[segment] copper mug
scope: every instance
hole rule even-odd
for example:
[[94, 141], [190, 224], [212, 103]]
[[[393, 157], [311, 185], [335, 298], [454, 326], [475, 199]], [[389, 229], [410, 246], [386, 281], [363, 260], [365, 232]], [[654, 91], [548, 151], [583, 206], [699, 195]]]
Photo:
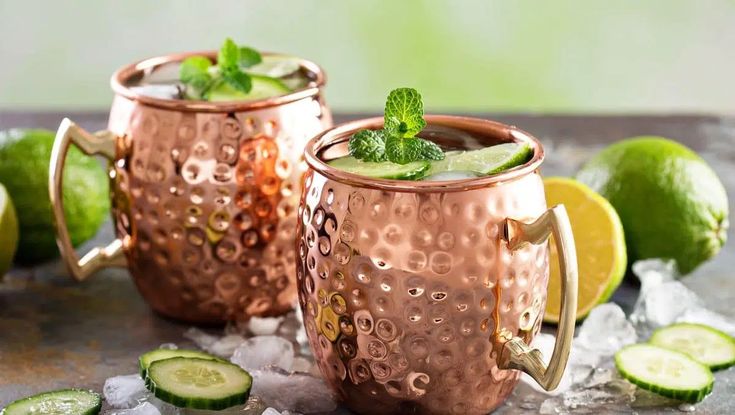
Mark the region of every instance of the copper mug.
[[[546, 389], [556, 388], [565, 369], [574, 332], [577, 297], [577, 266], [572, 232], [565, 209], [560, 205], [547, 209], [539, 168], [545, 155], [539, 141], [517, 128], [486, 120], [452, 116], [426, 116], [428, 124], [422, 135], [451, 146], [460, 145], [470, 137], [482, 146], [511, 141], [529, 143], [535, 152], [528, 163], [493, 176], [459, 181], [399, 181], [366, 178], [332, 168], [323, 161], [345, 155], [347, 138], [360, 129], [382, 127], [383, 118], [354, 121], [321, 133], [307, 144], [305, 155], [308, 166], [299, 209], [297, 275], [300, 304], [310, 345], [322, 374], [339, 397], [356, 413], [378, 413], [486, 414], [501, 404], [512, 390], [524, 370]], [[548, 236], [553, 234], [560, 257], [562, 302], [555, 347], [547, 367], [539, 351], [528, 346], [541, 327], [549, 275]]]
[[[193, 55], [205, 55], [214, 60], [216, 52], [196, 52], [157, 57], [125, 66], [113, 74], [110, 85], [116, 94], [110, 112], [108, 129], [90, 134], [66, 118], [60, 125], [53, 148], [50, 166], [49, 190], [56, 222], [57, 242], [64, 261], [75, 279], [83, 280], [101, 268], [119, 266], [128, 268], [139, 291], [154, 310], [166, 316], [195, 323], [219, 323], [229, 320], [281, 314], [291, 310], [296, 301], [294, 240], [297, 206], [304, 166], [302, 152], [307, 140], [332, 124], [331, 115], [322, 98], [325, 76], [320, 67], [303, 59], [300, 66], [310, 77], [309, 86], [289, 94], [261, 100], [238, 102], [211, 102], [163, 99], [138, 94], [128, 86], [132, 80]], [[62, 173], [67, 152], [72, 143], [88, 155], [100, 155], [108, 159], [111, 184], [112, 213], [117, 238], [107, 246], [93, 249], [80, 259], [73, 249], [63, 212]]]

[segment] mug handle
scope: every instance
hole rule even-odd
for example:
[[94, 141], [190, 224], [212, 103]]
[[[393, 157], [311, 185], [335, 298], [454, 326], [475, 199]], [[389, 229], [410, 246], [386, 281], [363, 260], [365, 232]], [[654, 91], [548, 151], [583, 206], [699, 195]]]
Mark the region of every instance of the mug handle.
[[64, 118], [57, 131], [50, 158], [48, 189], [53, 213], [56, 232], [56, 241], [62, 258], [74, 279], [78, 281], [82, 281], [101, 268], [113, 266], [126, 266], [126, 261], [123, 250], [123, 239], [117, 238], [105, 247], [95, 247], [80, 259], [75, 252], [67, 226], [63, 206], [62, 186], [63, 182], [63, 171], [67, 154], [71, 144], [75, 144], [79, 148], [87, 155], [100, 155], [111, 161], [115, 159], [116, 145], [116, 135], [107, 129], [92, 134], [79, 127], [68, 118]]
[[549, 209], [533, 222], [527, 223], [508, 218], [504, 223], [502, 238], [507, 242], [509, 250], [514, 250], [526, 243], [537, 244], [545, 243], [549, 235], [553, 235], [559, 256], [559, 263], [562, 277], [561, 286], [562, 295], [560, 316], [554, 349], [548, 367], [543, 361], [541, 352], [537, 349], [533, 349], [518, 337], [511, 338], [504, 344], [499, 366], [504, 369], [518, 369], [527, 373], [546, 390], [553, 390], [560, 382], [568, 360], [574, 335], [578, 290], [578, 274], [576, 253], [572, 230], [567, 213], [563, 205], [558, 205]]

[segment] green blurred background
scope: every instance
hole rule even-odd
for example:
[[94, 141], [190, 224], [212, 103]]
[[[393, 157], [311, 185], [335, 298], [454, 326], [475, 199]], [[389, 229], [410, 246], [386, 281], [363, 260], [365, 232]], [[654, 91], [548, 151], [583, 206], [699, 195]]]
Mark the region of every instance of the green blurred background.
[[182, 0], [70, 1], [0, 0], [0, 109], [107, 109], [112, 96], [107, 80], [114, 69], [133, 60], [167, 52], [218, 47], [225, 36], [264, 50], [284, 51], [313, 59], [329, 72], [328, 101], [336, 111], [380, 110], [388, 89], [399, 86], [418, 87], [432, 110], [532, 112], [669, 112], [735, 113], [735, 0], [635, 0], [503, 1], [475, 0], [251, 0], [189, 1]]

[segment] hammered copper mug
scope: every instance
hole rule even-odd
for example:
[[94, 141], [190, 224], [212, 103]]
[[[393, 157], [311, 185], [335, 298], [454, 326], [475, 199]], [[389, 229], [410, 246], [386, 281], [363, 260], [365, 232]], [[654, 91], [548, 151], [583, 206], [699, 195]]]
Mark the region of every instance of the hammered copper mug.
[[[115, 93], [107, 129], [90, 135], [67, 118], [60, 125], [53, 148], [50, 166], [49, 190], [57, 227], [57, 241], [61, 254], [73, 277], [81, 281], [103, 267], [120, 266], [128, 268], [139, 291], [154, 310], [166, 316], [197, 323], [219, 323], [229, 320], [281, 314], [291, 309], [296, 300], [293, 245], [297, 206], [304, 166], [302, 152], [307, 140], [332, 124], [331, 116], [321, 97], [326, 78], [320, 67], [306, 60], [301, 60], [301, 69], [311, 79], [308, 86], [289, 94], [255, 101], [212, 102], [164, 99], [141, 95], [129, 87], [132, 81], [193, 55], [205, 55], [214, 60], [215, 52], [197, 52], [152, 58], [124, 67], [113, 74], [110, 84]], [[117, 238], [107, 246], [94, 249], [79, 259], [72, 246], [63, 212], [62, 182], [65, 157], [71, 143], [87, 154], [98, 154], [108, 159], [111, 184], [112, 211]]]
[[[321, 133], [307, 144], [305, 156], [308, 167], [299, 210], [297, 279], [306, 332], [320, 370], [335, 392], [353, 411], [366, 414], [408, 413], [463, 414], [485, 414], [499, 406], [513, 389], [523, 370], [548, 390], [557, 387], [566, 365], [574, 332], [577, 296], [577, 264], [571, 228], [563, 205], [547, 209], [539, 168], [545, 155], [538, 140], [516, 128], [486, 120], [449, 116], [426, 116], [428, 126], [421, 135], [451, 147], [477, 147], [512, 141], [530, 144], [534, 156], [525, 164], [493, 176], [457, 181], [405, 181], [372, 179], [331, 168], [325, 161], [345, 155], [347, 139], [359, 129], [382, 127], [383, 118], [355, 121]], [[553, 234], [559, 253], [562, 279], [561, 317], [554, 350], [547, 368], [539, 351], [527, 346], [541, 327], [549, 272], [547, 238]]]

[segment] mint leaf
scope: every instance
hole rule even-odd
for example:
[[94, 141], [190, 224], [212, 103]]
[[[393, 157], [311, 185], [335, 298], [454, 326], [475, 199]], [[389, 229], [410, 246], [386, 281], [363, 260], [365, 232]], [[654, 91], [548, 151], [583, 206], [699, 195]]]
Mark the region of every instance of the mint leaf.
[[385, 146], [385, 152], [389, 161], [399, 164], [406, 164], [415, 161], [420, 160], [422, 155], [422, 145], [420, 140], [412, 137], [408, 138], [402, 138], [391, 136], [387, 138]]
[[219, 51], [217, 60], [217, 64], [221, 70], [229, 69], [233, 68], [235, 69], [239, 69], [240, 55], [240, 50], [233, 40], [231, 38], [227, 38], [221, 47]]
[[374, 162], [386, 161], [385, 149], [386, 141], [384, 130], [360, 130], [351, 137], [348, 144], [349, 154], [360, 160]]
[[243, 72], [238, 68], [229, 69], [222, 71], [222, 77], [225, 82], [229, 85], [235, 89], [244, 93], [249, 93], [252, 88], [252, 80], [250, 76]]
[[428, 160], [443, 160], [445, 157], [443, 150], [436, 144], [434, 142], [423, 139], [419, 139], [421, 146], [421, 155], [423, 159]]
[[239, 66], [244, 67], [250, 67], [262, 62], [262, 57], [260, 53], [256, 50], [252, 48], [248, 47], [241, 47], [239, 51]]
[[207, 58], [202, 56], [193, 56], [182, 61], [179, 71], [179, 75], [181, 82], [199, 90], [205, 90], [212, 80], [212, 77], [208, 70], [212, 65], [211, 61]]
[[415, 89], [409, 88], [399, 88], [390, 92], [386, 102], [384, 118], [384, 129], [392, 136], [403, 138], [413, 137], [425, 127], [426, 123], [423, 117], [423, 105], [421, 96]]

